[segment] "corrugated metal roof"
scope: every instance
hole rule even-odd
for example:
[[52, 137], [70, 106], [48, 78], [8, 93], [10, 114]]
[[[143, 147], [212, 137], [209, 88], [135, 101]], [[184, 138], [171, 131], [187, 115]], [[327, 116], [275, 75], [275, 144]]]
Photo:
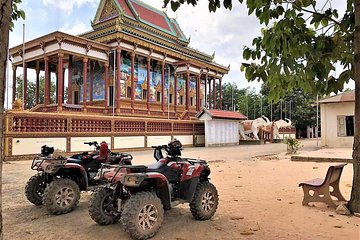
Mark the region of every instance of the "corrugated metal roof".
[[355, 100], [355, 90], [351, 90], [340, 94], [333, 96], [328, 97], [323, 99], [318, 102], [321, 104], [331, 103], [344, 102], [354, 102]]
[[204, 109], [198, 113], [197, 116], [199, 118], [205, 113], [209, 114], [212, 118], [223, 119], [231, 119], [242, 120], [246, 120], [247, 118], [248, 117], [239, 112], [226, 111], [222, 110], [216, 110], [212, 109], [208, 110], [209, 109]]

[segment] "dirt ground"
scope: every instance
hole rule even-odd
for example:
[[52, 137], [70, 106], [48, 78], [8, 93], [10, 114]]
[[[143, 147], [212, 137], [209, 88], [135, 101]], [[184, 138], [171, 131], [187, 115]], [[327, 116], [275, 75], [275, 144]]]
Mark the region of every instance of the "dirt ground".
[[[303, 195], [302, 191], [297, 184], [302, 181], [324, 176], [328, 167], [332, 163], [291, 162], [288, 156], [282, 154], [286, 149], [285, 144], [268, 144], [260, 146], [241, 146], [214, 148], [190, 148], [184, 150], [183, 155], [208, 160], [212, 169], [211, 178], [218, 190], [220, 199], [219, 207], [213, 219], [206, 221], [194, 221], [187, 205], [183, 205], [166, 212], [164, 222], [162, 227], [154, 239], [184, 240], [189, 239], [325, 239], [360, 239], [360, 218], [337, 215], [334, 210], [320, 204], [310, 207], [304, 207], [301, 203]], [[48, 215], [44, 209], [33, 205], [26, 200], [24, 193], [25, 182], [35, 173], [30, 168], [30, 161], [5, 163], [3, 171], [3, 205], [4, 239], [8, 240], [17, 239], [65, 239], [69, 240], [82, 239], [90, 240], [101, 239], [129, 239], [128, 235], [124, 232], [120, 223], [108, 226], [99, 226], [89, 217], [87, 209], [90, 193], [83, 193], [79, 207], [75, 211], [65, 215], [57, 216]], [[341, 190], [346, 199], [349, 199], [352, 180], [352, 165], [348, 164], [344, 169], [341, 181]], [[153, 162], [152, 151], [134, 152], [134, 164], [144, 164]], [[312, 150], [317, 143], [308, 141], [304, 145], [303, 151]]]

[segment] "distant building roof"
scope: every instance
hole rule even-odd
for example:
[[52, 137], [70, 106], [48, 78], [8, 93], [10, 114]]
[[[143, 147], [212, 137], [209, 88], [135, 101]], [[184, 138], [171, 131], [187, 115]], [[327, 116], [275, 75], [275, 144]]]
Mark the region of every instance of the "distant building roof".
[[355, 100], [355, 90], [350, 90], [334, 96], [327, 97], [319, 101], [320, 104], [332, 103], [349, 102], [354, 102]]
[[205, 113], [206, 113], [211, 116], [210, 117], [218, 119], [231, 119], [242, 120], [246, 120], [247, 118], [248, 117], [239, 112], [226, 111], [222, 110], [207, 109], [203, 108], [196, 116], [198, 118], [199, 118]]

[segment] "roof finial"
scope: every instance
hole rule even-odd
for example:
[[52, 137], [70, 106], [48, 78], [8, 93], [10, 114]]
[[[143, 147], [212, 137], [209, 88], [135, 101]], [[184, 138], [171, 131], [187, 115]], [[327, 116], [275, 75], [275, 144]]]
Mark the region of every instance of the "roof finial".
[[190, 42], [191, 38], [191, 34], [188, 39], [188, 42]]
[[228, 67], [229, 70], [231, 65], [231, 64], [229, 64]]
[[213, 60], [215, 57], [215, 50], [212, 55]]

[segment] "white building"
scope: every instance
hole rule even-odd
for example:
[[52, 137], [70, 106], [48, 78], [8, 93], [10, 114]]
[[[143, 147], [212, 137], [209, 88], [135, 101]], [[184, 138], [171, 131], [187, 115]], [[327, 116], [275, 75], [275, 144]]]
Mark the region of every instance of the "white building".
[[239, 122], [248, 118], [239, 112], [235, 112], [211, 109], [211, 110], [204, 109], [198, 113], [197, 116], [200, 120], [205, 122], [205, 147], [214, 146], [235, 145], [239, 144]]
[[319, 101], [321, 109], [321, 145], [331, 147], [352, 147], [354, 138], [354, 133], [355, 123], [354, 119], [355, 101], [355, 91], [351, 90], [338, 95], [326, 98]]

